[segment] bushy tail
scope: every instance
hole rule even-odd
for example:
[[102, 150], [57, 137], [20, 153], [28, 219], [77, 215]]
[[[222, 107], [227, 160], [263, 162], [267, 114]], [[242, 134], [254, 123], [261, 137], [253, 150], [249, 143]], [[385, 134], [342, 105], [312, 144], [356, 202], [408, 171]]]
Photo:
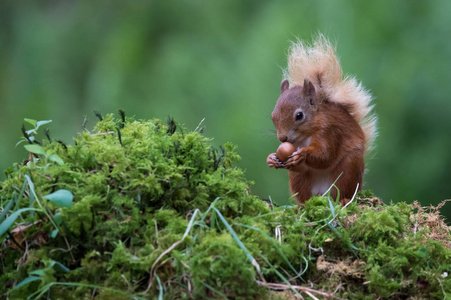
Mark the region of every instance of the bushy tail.
[[366, 151], [370, 150], [377, 133], [376, 129], [377, 119], [375, 115], [371, 112], [374, 105], [371, 104], [372, 96], [354, 77], [347, 76], [343, 77], [342, 71], [334, 47], [323, 35], [319, 35], [311, 45], [298, 40], [297, 42], [292, 44], [288, 58], [288, 68], [284, 73], [284, 77], [289, 80], [290, 86], [302, 86], [305, 79], [309, 79], [330, 101], [342, 104], [347, 108], [349, 112], [361, 126], [364, 132], [366, 140]]

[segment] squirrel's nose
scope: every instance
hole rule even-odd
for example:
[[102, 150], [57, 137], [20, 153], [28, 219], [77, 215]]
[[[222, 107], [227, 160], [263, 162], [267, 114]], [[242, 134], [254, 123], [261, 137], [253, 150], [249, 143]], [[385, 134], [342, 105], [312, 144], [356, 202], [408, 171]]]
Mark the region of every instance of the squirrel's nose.
[[280, 142], [284, 143], [285, 142], [286, 142], [288, 138], [286, 137], [288, 136], [280, 136], [279, 138]]

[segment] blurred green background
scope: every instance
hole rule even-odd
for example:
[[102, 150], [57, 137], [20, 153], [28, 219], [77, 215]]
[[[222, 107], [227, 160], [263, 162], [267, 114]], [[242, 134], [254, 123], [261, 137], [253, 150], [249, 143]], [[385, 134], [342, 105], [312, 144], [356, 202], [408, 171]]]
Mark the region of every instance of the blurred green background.
[[[88, 115], [88, 128], [97, 120], [91, 111], [98, 110], [103, 114], [124, 109], [127, 115], [143, 119], [171, 117], [193, 130], [204, 117], [205, 135], [214, 138], [213, 144], [219, 145], [229, 141], [237, 145], [247, 177], [255, 182], [252, 192], [264, 198], [271, 196], [277, 203], [285, 203], [289, 197], [287, 171], [268, 169], [265, 162], [267, 154], [274, 152], [278, 145], [270, 115], [278, 95], [289, 42], [297, 37], [310, 40], [315, 33], [322, 32], [336, 43], [344, 72], [357, 77], [375, 96], [376, 111], [379, 116], [379, 133], [374, 154], [367, 164], [369, 170], [365, 180], [365, 188], [370, 188], [386, 202], [419, 200], [423, 205], [436, 204], [451, 197], [451, 97], [451, 1], [198, 1], [6, 1], [0, 2], [0, 169], [4, 170], [14, 162], [22, 161], [27, 155], [22, 146], [14, 147], [21, 135], [20, 128], [25, 117], [40, 120], [52, 119], [51, 135], [68, 143], [81, 128], [83, 116]], [[447, 204], [442, 211], [451, 221], [451, 204]]]

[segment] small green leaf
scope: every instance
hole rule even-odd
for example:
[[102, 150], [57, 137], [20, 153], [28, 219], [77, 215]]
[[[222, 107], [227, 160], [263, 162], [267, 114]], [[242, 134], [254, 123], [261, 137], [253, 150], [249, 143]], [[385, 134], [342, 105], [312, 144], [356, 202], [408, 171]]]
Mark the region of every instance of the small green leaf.
[[64, 162], [57, 154], [53, 153], [54, 154], [49, 154], [51, 155], [47, 158], [50, 160], [55, 162], [59, 165], [63, 165], [64, 163]]
[[47, 124], [52, 122], [52, 120], [44, 120], [40, 121], [37, 121], [36, 124], [36, 129], [43, 125]]
[[64, 207], [68, 207], [72, 206], [73, 195], [70, 191], [63, 189], [61, 189], [51, 194], [44, 196], [43, 197], [48, 200], [49, 200], [58, 205]]
[[[33, 134], [37, 134], [37, 133], [36, 129], [29, 129], [31, 130], [27, 130], [26, 133], [29, 135]], [[31, 136], [30, 137], [31, 139]]]
[[34, 126], [36, 126], [37, 121], [33, 119], [24, 118], [24, 121]]
[[24, 147], [27, 151], [32, 152], [32, 153], [46, 156], [46, 153], [44, 149], [40, 145], [34, 144], [26, 144], [28, 145], [24, 145]]
[[58, 229], [54, 229], [51, 233], [51, 238], [55, 238], [57, 235], [59, 231]]
[[426, 248], [420, 248], [418, 251], [418, 255], [424, 258], [425, 257], [426, 257], [428, 252]]
[[32, 210], [38, 210], [34, 208], [22, 208], [13, 213], [0, 224], [0, 236], [2, 236], [9, 228], [15, 221], [22, 212]]
[[14, 289], [17, 289], [29, 283], [34, 281], [41, 280], [41, 278], [36, 276], [31, 276], [24, 279], [24, 280], [20, 282], [17, 286], [14, 287]]
[[60, 225], [62, 221], [62, 217], [60, 213], [58, 211], [54, 216], [54, 220], [57, 225]]

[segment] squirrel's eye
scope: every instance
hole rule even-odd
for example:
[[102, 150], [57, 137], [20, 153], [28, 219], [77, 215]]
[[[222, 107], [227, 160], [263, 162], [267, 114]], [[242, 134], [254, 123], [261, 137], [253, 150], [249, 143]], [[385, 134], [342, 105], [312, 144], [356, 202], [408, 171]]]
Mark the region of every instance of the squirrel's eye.
[[302, 120], [304, 116], [303, 112], [299, 112], [296, 114], [296, 118], [295, 116], [296, 121], [301, 120]]

